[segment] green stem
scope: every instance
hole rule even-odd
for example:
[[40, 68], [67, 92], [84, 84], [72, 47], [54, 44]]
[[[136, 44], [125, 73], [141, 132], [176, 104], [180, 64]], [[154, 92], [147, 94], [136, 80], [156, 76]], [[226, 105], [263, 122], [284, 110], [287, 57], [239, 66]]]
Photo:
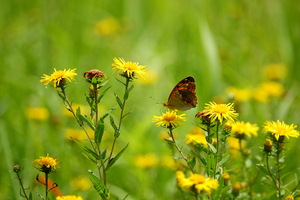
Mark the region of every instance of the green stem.
[[214, 180], [216, 177], [216, 170], [218, 158], [219, 152], [219, 132], [218, 134], [219, 130], [219, 120], [217, 123], [216, 129], [217, 143], [217, 151], [215, 156], [215, 160], [214, 173]]
[[26, 193], [25, 190], [24, 186], [23, 185], [22, 180], [19, 174], [19, 172], [16, 172], [17, 176], [18, 179], [23, 193], [25, 198], [28, 200], [30, 199], [28, 198]]
[[[68, 99], [68, 98], [63, 87], [61, 87], [62, 92], [65, 99], [64, 99], [68, 105], [69, 106], [69, 110], [73, 115], [75, 118], [77, 122], [84, 131], [86, 134], [95, 153], [96, 151], [97, 153], [97, 151], [90, 136], [89, 135], [85, 127], [84, 128], [84, 124], [80, 122], [77, 118], [72, 106], [72, 105]], [[101, 181], [102, 179], [99, 163], [98, 165], [98, 160], [96, 160], [96, 164], [97, 164], [98, 171], [100, 178]], [[101, 154], [100, 153], [99, 157], [102, 158]], [[95, 129], [96, 131], [96, 128]]]
[[183, 153], [178, 146], [176, 142], [172, 132], [172, 128], [169, 128], [170, 135], [172, 139], [173, 143], [174, 141], [175, 146], [180, 154], [181, 154], [182, 157], [186, 162], [193, 173], [195, 173], [193, 169], [188, 163], [187, 159], [184, 155]]
[[45, 173], [45, 182], [46, 192], [45, 199], [48, 200], [48, 173]]
[[270, 170], [269, 163], [269, 156], [267, 153], [266, 163], [267, 161], [267, 169], [272, 179], [273, 183], [274, 183], [276, 188], [278, 189], [277, 184]]
[[276, 173], [278, 182], [278, 186], [279, 198], [280, 200], [282, 199], [281, 194], [281, 186], [280, 181], [281, 183], [279, 169], [280, 165], [279, 160], [280, 149], [278, 148], [280, 148], [280, 144], [278, 144], [277, 147], [277, 162]]
[[239, 145], [241, 156], [242, 154], [244, 168], [243, 173], [244, 179], [246, 179], [248, 183], [249, 187], [249, 191], [248, 193], [250, 198], [249, 199], [251, 200], [252, 198], [252, 194], [250, 186], [251, 185], [250, 182], [248, 175], [248, 168], [246, 166], [246, 156], [243, 150], [242, 145], [242, 139], [239, 139]]
[[[123, 97], [123, 101], [120, 115], [120, 119], [118, 127], [118, 132], [119, 133], [115, 134], [114, 139], [111, 150], [110, 154], [107, 164], [108, 167], [108, 163], [109, 164], [112, 157], [113, 151], [115, 146], [116, 140], [120, 133], [121, 129], [121, 127], [123, 116], [124, 111], [125, 107], [126, 99], [128, 98], [124, 98]], [[125, 89], [124, 97], [125, 97], [126, 92], [127, 92], [130, 80], [130, 78], [126, 78]]]
[[[98, 97], [97, 88], [97, 84], [93, 84], [95, 101], [95, 130], [96, 132], [98, 125]], [[98, 143], [96, 143], [98, 151], [98, 153], [100, 160], [102, 168], [103, 178], [104, 185], [106, 186], [106, 176], [105, 165], [102, 157], [102, 153], [100, 148], [100, 144]], [[100, 177], [101, 177], [101, 173], [99, 167], [98, 168]]]

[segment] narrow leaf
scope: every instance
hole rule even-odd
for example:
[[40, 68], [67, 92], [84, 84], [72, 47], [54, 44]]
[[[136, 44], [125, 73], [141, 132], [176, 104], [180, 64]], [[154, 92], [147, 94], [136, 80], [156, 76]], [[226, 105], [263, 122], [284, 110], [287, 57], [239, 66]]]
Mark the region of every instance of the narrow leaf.
[[95, 175], [91, 170], [88, 170], [89, 174], [89, 177], [94, 186], [94, 187], [98, 193], [104, 200], [109, 199], [109, 195], [108, 191], [102, 181], [96, 176]]
[[91, 121], [86, 117], [85, 118], [82, 114], [81, 116], [82, 120], [94, 131], [95, 131], [95, 127], [93, 126]]
[[188, 164], [191, 168], [195, 168], [194, 167], [196, 163], [196, 160], [194, 156], [193, 158], [188, 160]]
[[216, 154], [217, 151], [214, 146], [207, 142], [208, 145], [214, 154]]
[[87, 158], [89, 160], [96, 164], [97, 164], [97, 161], [92, 157], [90, 155], [83, 152], [82, 151], [83, 156]]
[[173, 146], [174, 144], [175, 143], [171, 140], [167, 139], [164, 138], [164, 139], [169, 145]]
[[101, 118], [104, 120], [108, 115], [116, 109], [119, 105], [118, 105], [114, 107], [103, 115]]
[[203, 151], [208, 154], [209, 153], [207, 149], [201, 144], [194, 140], [192, 141]]
[[110, 116], [110, 123], [115, 132], [119, 131], [118, 130], [118, 129], [112, 116]]
[[201, 156], [199, 152], [195, 149], [196, 155], [200, 160], [202, 164], [206, 167], [207, 165], [207, 161]]
[[[98, 99], [98, 103], [101, 101], [105, 94], [111, 87], [111, 86], [107, 88], [99, 95]], [[99, 85], [99, 87], [100, 87], [100, 86]]]
[[228, 159], [230, 156], [231, 155], [228, 155], [222, 159], [217, 165], [217, 169], [218, 168], [224, 164]]
[[128, 89], [127, 89], [124, 95], [124, 98], [122, 99], [127, 100], [129, 96], [129, 92], [133, 89], [134, 85], [133, 85]]
[[101, 154], [103, 161], [106, 157], [106, 154], [108, 147], [105, 148], [105, 149]]
[[126, 116], [133, 112], [133, 110], [130, 111], [122, 116], [122, 119]]
[[119, 159], [122, 154], [126, 149], [128, 147], [129, 143], [128, 144], [113, 158], [111, 159], [113, 160], [108, 161], [109, 163], [106, 169], [107, 170]]
[[76, 111], [76, 117], [78, 121], [82, 124], [83, 124], [83, 121], [81, 117], [81, 110], [79, 106]]
[[93, 150], [84, 145], [78, 141], [71, 137], [73, 140], [74, 141], [80, 146], [88, 153], [92, 155], [96, 160], [99, 160], [99, 155], [93, 151]]
[[221, 194], [224, 183], [224, 180], [222, 176], [220, 176], [219, 181], [219, 185], [217, 189], [218, 190], [213, 191], [212, 195], [214, 200], [218, 200]]
[[123, 109], [123, 105], [120, 99], [117, 95], [118, 94], [114, 94], [117, 102], [121, 109]]
[[95, 142], [100, 144], [101, 143], [104, 131], [104, 122], [102, 118], [101, 117], [98, 123], [97, 127], [95, 131]]

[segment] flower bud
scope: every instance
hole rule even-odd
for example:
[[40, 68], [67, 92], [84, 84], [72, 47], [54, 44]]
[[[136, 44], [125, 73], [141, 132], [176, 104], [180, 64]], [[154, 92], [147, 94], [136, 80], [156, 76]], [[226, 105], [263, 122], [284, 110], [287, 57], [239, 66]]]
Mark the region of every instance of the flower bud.
[[230, 179], [230, 177], [228, 173], [226, 172], [224, 172], [222, 176], [224, 180], [224, 185], [227, 186]]
[[239, 194], [242, 187], [240, 183], [239, 182], [235, 182], [237, 183], [233, 184], [232, 189], [232, 194], [237, 197]]
[[17, 164], [13, 166], [13, 170], [14, 172], [18, 172], [22, 170], [19, 164]]
[[264, 143], [264, 150], [266, 153], [270, 153], [272, 150], [272, 148], [273, 144], [271, 140], [267, 138]]

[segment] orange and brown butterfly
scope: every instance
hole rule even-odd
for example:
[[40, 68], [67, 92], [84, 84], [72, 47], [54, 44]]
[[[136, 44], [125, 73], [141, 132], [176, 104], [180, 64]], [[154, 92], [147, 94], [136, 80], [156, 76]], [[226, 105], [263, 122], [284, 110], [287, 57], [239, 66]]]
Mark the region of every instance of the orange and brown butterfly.
[[180, 81], [174, 88], [170, 94], [168, 101], [168, 102], [163, 103], [164, 106], [172, 110], [174, 110], [185, 111], [196, 107], [197, 103], [197, 98], [195, 90], [196, 87], [194, 78], [190, 76], [189, 76]]

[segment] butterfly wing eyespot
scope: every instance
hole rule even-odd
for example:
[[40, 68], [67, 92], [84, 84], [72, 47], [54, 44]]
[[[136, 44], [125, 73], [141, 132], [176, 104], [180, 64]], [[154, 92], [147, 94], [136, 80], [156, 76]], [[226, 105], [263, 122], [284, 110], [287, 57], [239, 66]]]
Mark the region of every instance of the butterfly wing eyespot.
[[195, 92], [196, 84], [195, 86], [195, 81], [193, 77], [189, 76], [180, 81], [174, 88], [170, 94], [168, 101], [168, 102], [163, 103], [164, 106], [172, 110], [177, 110], [184, 111], [196, 107], [197, 103], [197, 97]]

